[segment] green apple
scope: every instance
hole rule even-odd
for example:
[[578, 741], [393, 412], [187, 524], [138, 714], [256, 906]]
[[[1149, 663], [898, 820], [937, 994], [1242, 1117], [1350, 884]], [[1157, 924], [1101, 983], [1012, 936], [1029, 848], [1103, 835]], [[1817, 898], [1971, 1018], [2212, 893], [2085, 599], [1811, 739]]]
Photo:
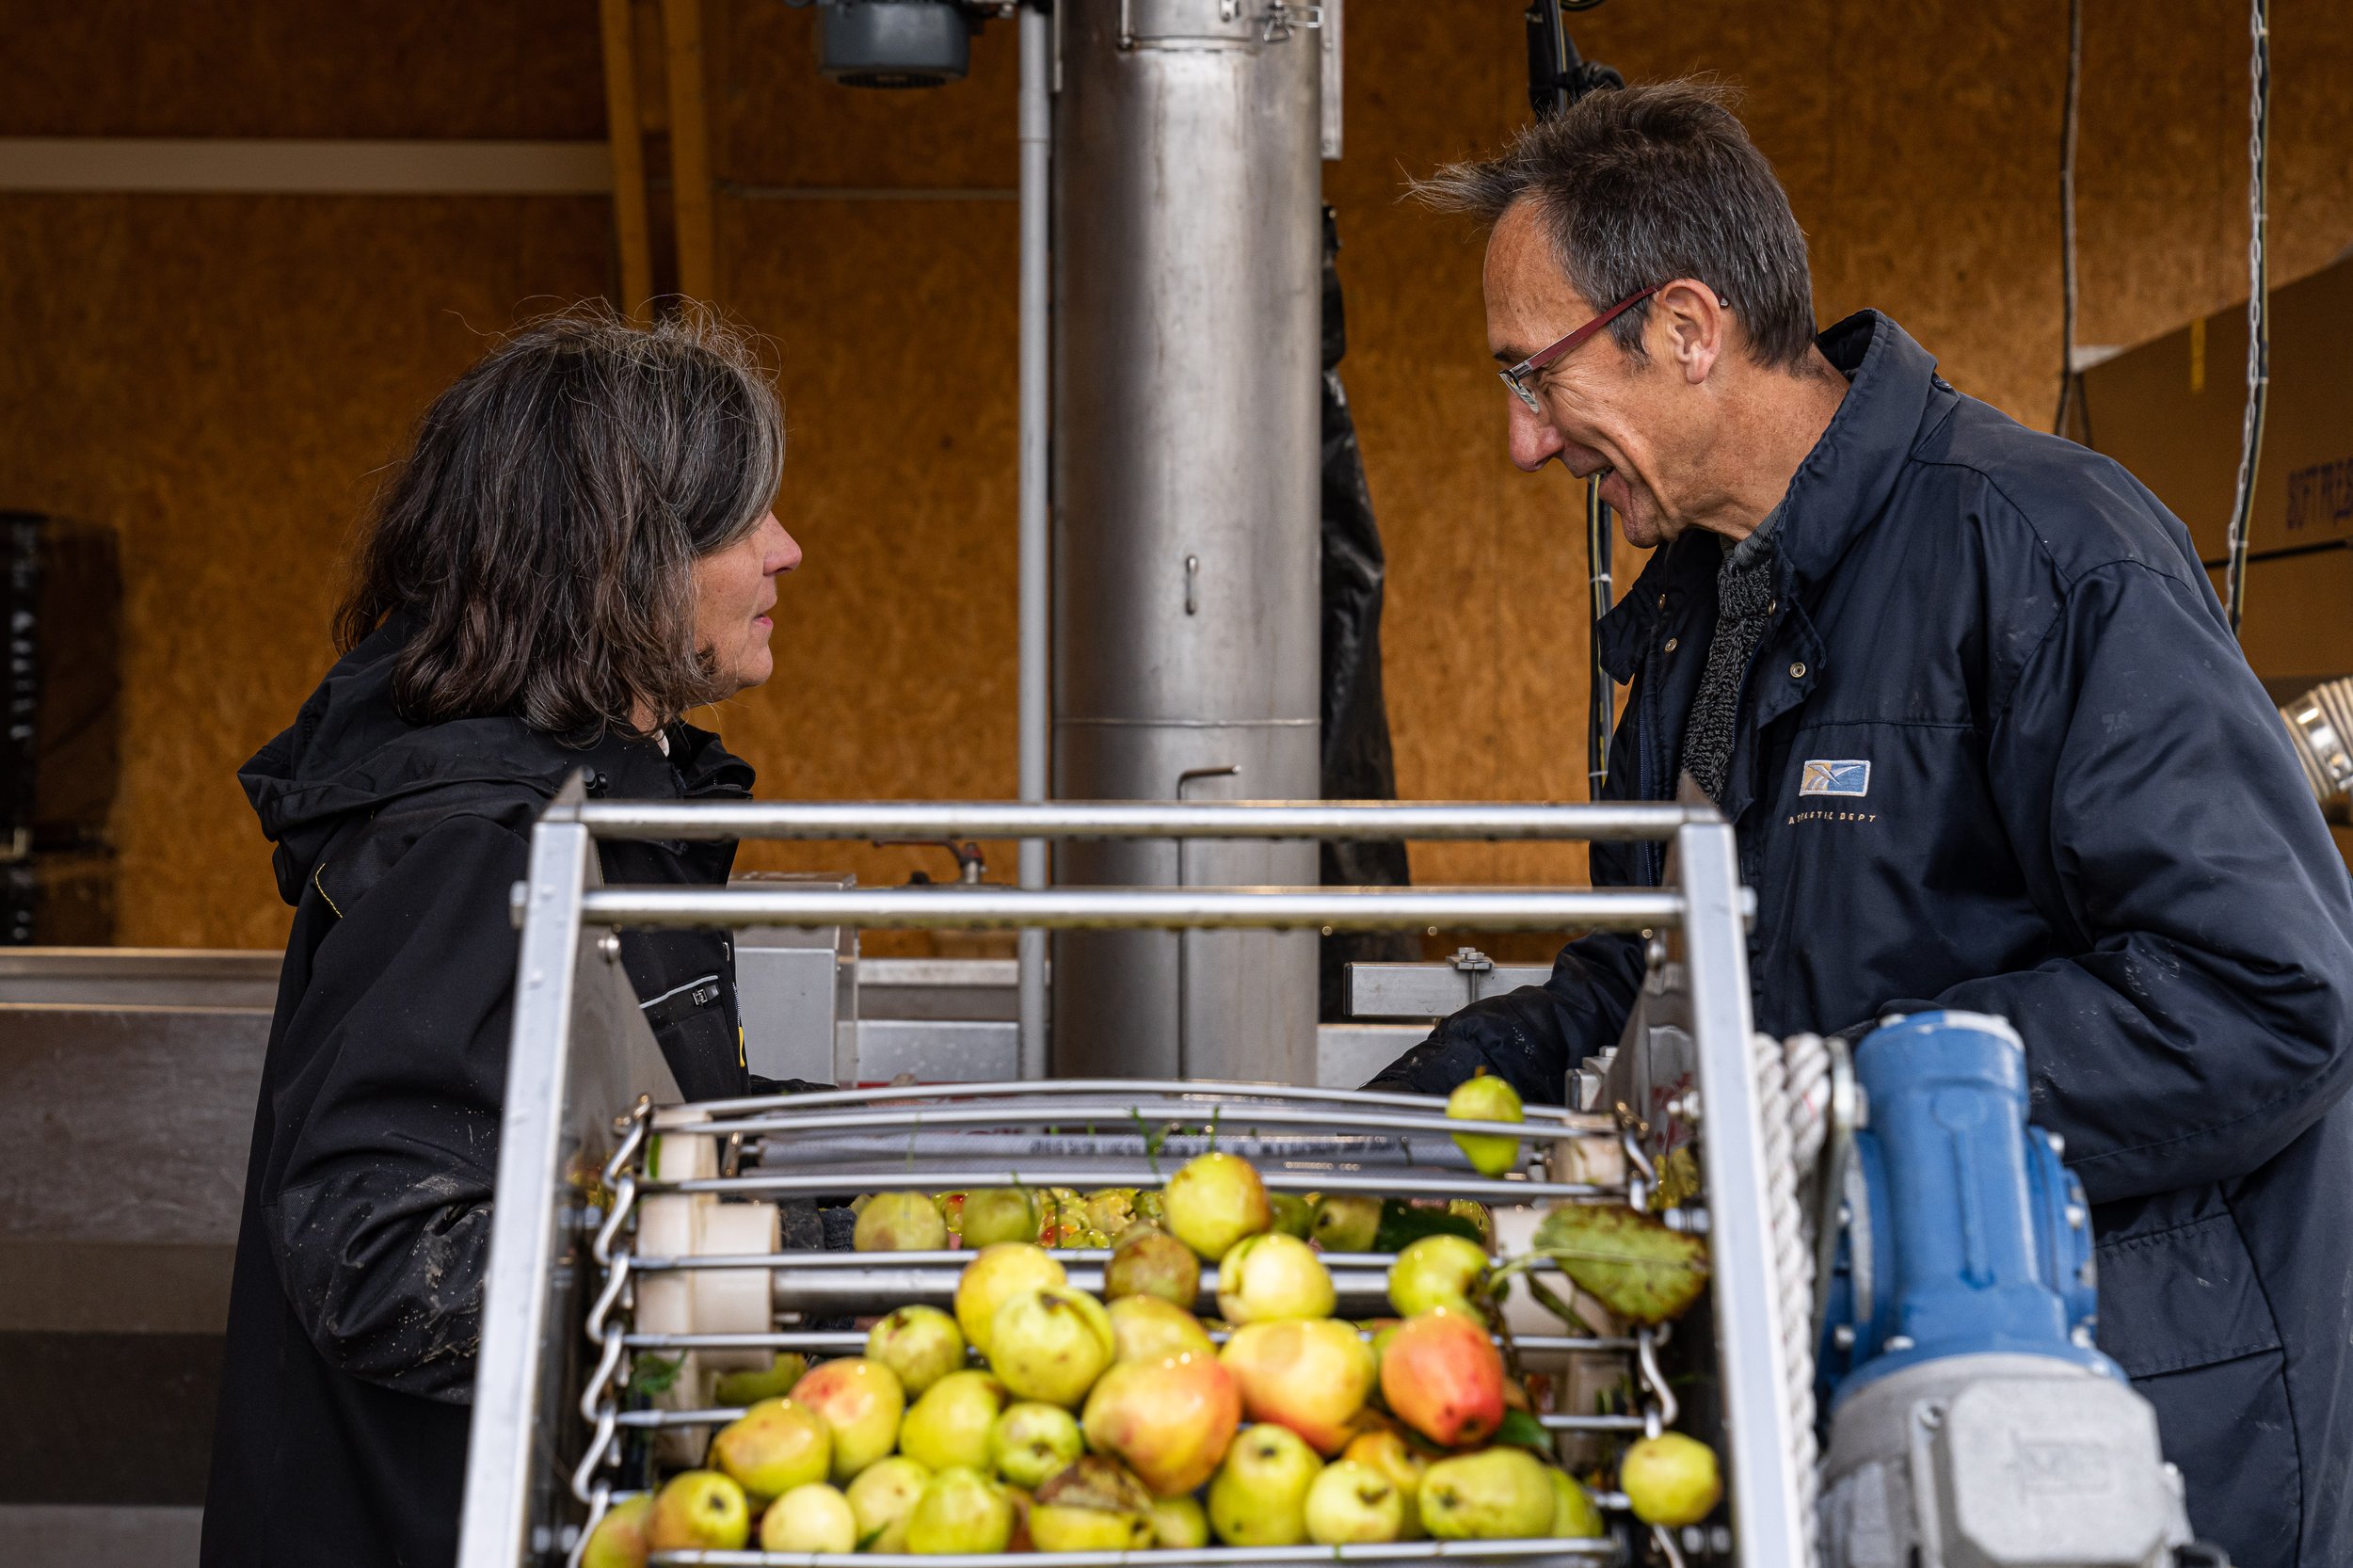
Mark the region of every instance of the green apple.
[[1337, 1299], [1329, 1272], [1308, 1243], [1286, 1233], [1273, 1232], [1249, 1237], [1235, 1244], [1219, 1263], [1217, 1289], [1220, 1315], [1230, 1325], [1330, 1317]]
[[1396, 1485], [1403, 1503], [1403, 1522], [1399, 1539], [1419, 1539], [1425, 1534], [1418, 1514], [1418, 1490], [1430, 1462], [1412, 1448], [1397, 1431], [1383, 1429], [1361, 1432], [1351, 1440], [1341, 1457], [1372, 1466]]
[[952, 1317], [936, 1307], [908, 1304], [884, 1317], [869, 1333], [865, 1352], [868, 1359], [891, 1368], [908, 1398], [918, 1398], [944, 1375], [966, 1365], [965, 1336]]
[[1009, 1406], [994, 1424], [991, 1440], [992, 1457], [997, 1475], [1014, 1485], [1033, 1490], [1084, 1452], [1084, 1440], [1075, 1416], [1058, 1405], [1025, 1400]]
[[814, 1409], [824, 1420], [832, 1438], [830, 1480], [842, 1485], [872, 1463], [889, 1453], [894, 1446], [904, 1408], [904, 1390], [894, 1371], [883, 1363], [863, 1357], [845, 1357], [822, 1363], [804, 1376], [792, 1392], [792, 1400]]
[[791, 1490], [772, 1503], [760, 1519], [758, 1540], [762, 1551], [808, 1553], [850, 1553], [856, 1549], [859, 1532], [854, 1510], [842, 1493], [827, 1483], [812, 1483]]
[[[1448, 1098], [1446, 1113], [1449, 1119], [1519, 1124], [1525, 1120], [1521, 1096], [1506, 1080], [1486, 1073], [1482, 1067], [1474, 1077], [1456, 1086]], [[1455, 1134], [1453, 1140], [1477, 1171], [1488, 1176], [1500, 1176], [1518, 1163], [1520, 1139], [1492, 1134]]]
[[833, 1441], [824, 1416], [811, 1405], [793, 1399], [781, 1397], [761, 1400], [713, 1436], [710, 1449], [710, 1463], [756, 1498], [774, 1498], [795, 1487], [827, 1478]]
[[1208, 1545], [1209, 1530], [1206, 1513], [1199, 1500], [1189, 1495], [1171, 1497], [1155, 1497], [1150, 1512], [1156, 1544], [1162, 1548], [1194, 1549]]
[[1561, 1470], [1547, 1466], [1547, 1477], [1554, 1489], [1555, 1508], [1550, 1532], [1553, 1537], [1570, 1539], [1597, 1538], [1606, 1533], [1606, 1523], [1593, 1497], [1580, 1483]]
[[646, 1539], [650, 1550], [739, 1550], [749, 1539], [750, 1514], [744, 1490], [730, 1477], [712, 1470], [693, 1469], [673, 1477], [656, 1496], [648, 1518]]
[[1114, 1334], [1116, 1360], [1157, 1360], [1186, 1353], [1214, 1356], [1216, 1350], [1206, 1329], [1192, 1313], [1156, 1295], [1130, 1295], [1110, 1302], [1107, 1310]]
[[1006, 1301], [1026, 1291], [1061, 1287], [1068, 1283], [1064, 1266], [1043, 1248], [1023, 1242], [998, 1242], [984, 1248], [960, 1273], [954, 1298], [954, 1315], [968, 1343], [986, 1356], [991, 1354], [989, 1333], [996, 1313]]
[[975, 1469], [958, 1466], [938, 1471], [924, 1487], [908, 1521], [905, 1550], [921, 1555], [1000, 1553], [1007, 1547], [1015, 1521], [1015, 1504], [1004, 1489]]
[[1304, 1513], [1308, 1539], [1325, 1545], [1395, 1541], [1401, 1537], [1405, 1514], [1404, 1497], [1394, 1482], [1373, 1465], [1343, 1458], [1323, 1468], [1316, 1477], [1306, 1496]]
[[1555, 1493], [1545, 1465], [1525, 1448], [1504, 1447], [1442, 1459], [1429, 1466], [1418, 1492], [1418, 1508], [1423, 1527], [1438, 1539], [1515, 1540], [1546, 1536], [1556, 1512]]
[[987, 1371], [967, 1369], [950, 1373], [934, 1384], [905, 1414], [898, 1439], [901, 1452], [936, 1473], [952, 1467], [984, 1470], [991, 1463], [991, 1431], [1009, 1399], [1004, 1385]]
[[1372, 1250], [1378, 1233], [1383, 1211], [1383, 1200], [1375, 1195], [1350, 1193], [1326, 1194], [1318, 1205], [1309, 1236], [1326, 1253], [1356, 1254]]
[[1104, 1293], [1107, 1303], [1142, 1295], [1161, 1299], [1189, 1312], [1198, 1302], [1201, 1274], [1200, 1263], [1192, 1249], [1163, 1230], [1139, 1224], [1121, 1236], [1105, 1269]]
[[990, 1363], [1005, 1385], [1016, 1397], [1075, 1408], [1115, 1356], [1115, 1333], [1105, 1307], [1090, 1294], [1066, 1287], [1025, 1291], [1007, 1300], [998, 1308], [990, 1331]]
[[847, 1487], [846, 1496], [857, 1525], [857, 1549], [886, 1553], [904, 1552], [907, 1523], [931, 1473], [921, 1464], [903, 1456], [890, 1456], [867, 1468]]
[[853, 1239], [856, 1252], [914, 1251], [938, 1250], [947, 1247], [947, 1226], [929, 1194], [908, 1192], [893, 1192], [873, 1194], [858, 1213]]
[[808, 1357], [800, 1353], [778, 1352], [767, 1368], [726, 1372], [714, 1378], [712, 1395], [715, 1404], [728, 1408], [746, 1408], [760, 1400], [789, 1394], [808, 1367]]
[[1273, 1228], [1275, 1232], [1305, 1240], [1311, 1237], [1315, 1209], [1305, 1197], [1287, 1192], [1270, 1193], [1270, 1205], [1273, 1217]]
[[1273, 1224], [1272, 1208], [1257, 1171], [1247, 1161], [1234, 1155], [1212, 1152], [1192, 1160], [1169, 1180], [1163, 1194], [1167, 1229], [1204, 1260], [1214, 1262], [1241, 1239], [1267, 1231]]
[[1388, 1273], [1387, 1293], [1392, 1305], [1402, 1316], [1410, 1318], [1442, 1305], [1466, 1313], [1472, 1312], [1472, 1295], [1489, 1268], [1490, 1260], [1483, 1247], [1465, 1238], [1443, 1233], [1421, 1238], [1404, 1248]]
[[1207, 1512], [1218, 1540], [1230, 1546], [1288, 1546], [1306, 1540], [1305, 1499], [1323, 1464], [1306, 1443], [1289, 1429], [1269, 1423], [1245, 1428], [1236, 1437], [1209, 1489]]
[[975, 1249], [999, 1242], [1033, 1242], [1038, 1240], [1044, 1216], [1037, 1198], [1028, 1188], [978, 1189], [968, 1193], [963, 1207], [962, 1234], [966, 1246]]
[[655, 1496], [643, 1492], [614, 1504], [590, 1536], [582, 1555], [582, 1568], [645, 1568], [649, 1548], [645, 1535]]
[[1721, 1481], [1717, 1457], [1710, 1448], [1682, 1433], [1670, 1432], [1631, 1444], [1619, 1465], [1619, 1482], [1635, 1515], [1646, 1523], [1673, 1528], [1694, 1525], [1705, 1519], [1721, 1497]]

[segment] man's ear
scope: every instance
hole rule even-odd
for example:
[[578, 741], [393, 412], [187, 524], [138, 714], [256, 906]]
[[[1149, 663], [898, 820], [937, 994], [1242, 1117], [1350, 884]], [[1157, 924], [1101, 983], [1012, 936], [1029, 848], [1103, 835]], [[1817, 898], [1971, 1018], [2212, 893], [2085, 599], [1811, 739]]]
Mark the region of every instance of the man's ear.
[[1728, 308], [1712, 289], [1695, 280], [1682, 279], [1667, 283], [1653, 298], [1654, 329], [1662, 338], [1664, 355], [1690, 385], [1705, 384], [1724, 350], [1731, 327]]

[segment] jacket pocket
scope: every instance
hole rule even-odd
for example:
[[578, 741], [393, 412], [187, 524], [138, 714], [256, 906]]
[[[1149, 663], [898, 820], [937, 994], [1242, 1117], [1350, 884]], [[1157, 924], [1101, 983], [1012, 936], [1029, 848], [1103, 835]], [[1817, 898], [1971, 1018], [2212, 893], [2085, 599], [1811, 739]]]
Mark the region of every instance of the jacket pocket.
[[2281, 1348], [2280, 1332], [2256, 1276], [2254, 1264], [2232, 1217], [2224, 1210], [2157, 1228], [2105, 1239], [2097, 1248], [2099, 1345], [2136, 1380], [2206, 1366]]

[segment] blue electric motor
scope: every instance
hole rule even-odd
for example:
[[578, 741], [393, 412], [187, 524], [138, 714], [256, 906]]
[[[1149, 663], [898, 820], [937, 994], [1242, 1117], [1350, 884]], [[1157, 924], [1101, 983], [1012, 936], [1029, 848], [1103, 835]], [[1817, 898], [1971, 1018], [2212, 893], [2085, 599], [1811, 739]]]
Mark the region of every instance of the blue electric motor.
[[2028, 1125], [2024, 1047], [2006, 1020], [1983, 1015], [1941, 1011], [1906, 1017], [1865, 1037], [1853, 1059], [1868, 1114], [1841, 1176], [1842, 1235], [1832, 1275], [1817, 1366], [1824, 1409], [1867, 1382], [1916, 1364], [1956, 1354], [1998, 1352], [2057, 1357], [2118, 1379], [2121, 1370], [2093, 1347], [2097, 1291], [2088, 1207], [2079, 1180], [2060, 1163], [2061, 1141]]
[[2030, 1126], [2024, 1045], [2003, 1018], [1938, 1011], [1886, 1024], [1861, 1042], [1854, 1058], [1862, 1109], [1850, 1145], [1831, 1175], [1837, 1225], [1817, 1354], [1819, 1407], [1829, 1414], [1820, 1533], [1829, 1568], [2001, 1568], [2066, 1563], [2073, 1568], [2162, 1568], [2189, 1539], [2178, 1474], [2162, 1460], [2153, 1411], [2094, 1342], [2096, 1287], [2088, 1203], [2057, 1138]]

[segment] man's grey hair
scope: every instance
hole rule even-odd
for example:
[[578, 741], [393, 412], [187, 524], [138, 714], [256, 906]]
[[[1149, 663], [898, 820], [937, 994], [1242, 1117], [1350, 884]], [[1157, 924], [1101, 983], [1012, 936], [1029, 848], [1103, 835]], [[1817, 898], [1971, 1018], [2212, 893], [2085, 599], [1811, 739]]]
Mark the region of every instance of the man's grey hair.
[[[1599, 312], [1643, 289], [1687, 277], [1706, 283], [1730, 301], [1753, 359], [1769, 366], [1794, 369], [1803, 362], [1815, 333], [1806, 243], [1782, 185], [1733, 111], [1731, 92], [1705, 81], [1685, 80], [1592, 92], [1557, 116], [1523, 128], [1496, 157], [1449, 164], [1411, 188], [1433, 208], [1469, 213], [1490, 227], [1522, 200], [1531, 202], [1568, 281]], [[1615, 319], [1609, 329], [1620, 344], [1639, 359], [1648, 300]]]

